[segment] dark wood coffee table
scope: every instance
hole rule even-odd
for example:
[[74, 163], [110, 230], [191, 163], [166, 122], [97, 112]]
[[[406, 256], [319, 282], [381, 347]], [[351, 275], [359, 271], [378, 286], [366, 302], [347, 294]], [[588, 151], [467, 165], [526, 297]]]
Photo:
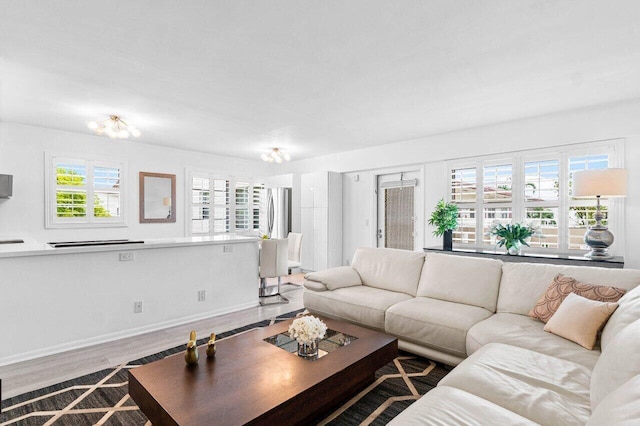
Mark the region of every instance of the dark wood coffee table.
[[350, 324], [323, 318], [329, 328], [358, 338], [316, 360], [307, 360], [263, 340], [288, 330], [290, 320], [227, 338], [217, 343], [216, 359], [207, 360], [204, 347], [199, 348], [200, 362], [195, 368], [186, 366], [182, 353], [129, 370], [129, 394], [154, 425], [183, 425], [292, 424], [321, 418], [338, 405], [372, 382], [376, 371], [397, 356], [397, 338]]

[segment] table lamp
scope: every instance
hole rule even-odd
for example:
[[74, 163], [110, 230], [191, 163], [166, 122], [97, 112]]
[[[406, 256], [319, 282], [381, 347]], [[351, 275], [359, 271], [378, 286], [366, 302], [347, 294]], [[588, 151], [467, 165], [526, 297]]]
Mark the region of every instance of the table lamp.
[[627, 194], [627, 170], [619, 168], [610, 168], [606, 169], [576, 171], [573, 174], [572, 197], [585, 198], [596, 197], [597, 202], [595, 218], [597, 224], [588, 229], [584, 237], [584, 241], [592, 250], [584, 256], [593, 259], [606, 259], [614, 257], [607, 252], [607, 248], [613, 243], [614, 239], [613, 234], [601, 222], [603, 218], [600, 208], [600, 198], [606, 198], [625, 197]]

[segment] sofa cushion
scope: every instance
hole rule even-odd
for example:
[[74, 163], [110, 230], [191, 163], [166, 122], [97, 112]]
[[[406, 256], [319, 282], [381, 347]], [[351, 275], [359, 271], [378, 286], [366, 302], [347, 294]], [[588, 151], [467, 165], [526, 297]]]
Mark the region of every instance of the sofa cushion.
[[621, 386], [606, 396], [604, 398], [593, 412], [591, 417], [587, 423], [587, 426], [601, 426], [630, 425], [637, 424], [640, 420], [640, 375], [636, 375]]
[[305, 291], [303, 295], [303, 302], [306, 309], [313, 313], [331, 318], [344, 320], [355, 323], [362, 324], [383, 331], [385, 324], [385, 312], [392, 305], [410, 299], [410, 295], [364, 286], [356, 286], [338, 289], [333, 291], [316, 292], [312, 291]]
[[640, 285], [625, 294], [619, 301], [619, 306], [610, 318], [602, 332], [601, 339], [601, 345], [604, 350], [612, 339], [625, 327], [640, 318]]
[[399, 292], [415, 296], [424, 262], [425, 253], [394, 249], [361, 247], [355, 250], [351, 266], [358, 272], [364, 285], [381, 289]]
[[637, 320], [623, 329], [610, 343], [600, 357], [593, 370], [591, 386], [591, 399], [592, 409], [595, 409], [605, 396], [612, 392], [634, 376], [640, 374], [640, 320]]
[[497, 308], [497, 312], [517, 313], [526, 316], [545, 291], [555, 276], [559, 273], [572, 277], [577, 280], [597, 285], [613, 286], [629, 290], [640, 284], [640, 270], [560, 265], [525, 263], [508, 262], [503, 265]]
[[471, 355], [483, 346], [490, 343], [504, 343], [535, 351], [580, 364], [592, 370], [600, 354], [598, 349], [590, 351], [568, 340], [543, 331], [544, 323], [524, 315], [504, 313], [498, 313], [472, 327], [467, 334], [466, 345], [467, 354]]
[[439, 382], [438, 386], [451, 386], [473, 394], [540, 424], [559, 425], [585, 424], [591, 414], [589, 396], [590, 369], [575, 363], [518, 347], [496, 343], [484, 346], [460, 364]]
[[424, 266], [418, 287], [417, 296], [427, 297], [481, 307], [495, 313], [503, 263], [499, 260], [469, 257], [435, 253], [429, 253], [426, 257]]
[[461, 426], [482, 424], [489, 425], [534, 425], [535, 423], [508, 410], [470, 393], [454, 388], [446, 386], [439, 386], [430, 391], [403, 411], [388, 424], [400, 426], [407, 425], [434, 425], [442, 426], [457, 425]]
[[328, 290], [334, 290], [340, 288], [362, 285], [360, 277], [356, 271], [351, 266], [340, 266], [338, 267], [331, 268], [324, 270], [308, 273], [305, 276], [305, 280], [317, 282], [324, 284]]
[[475, 324], [492, 315], [488, 310], [474, 306], [422, 297], [418, 297], [391, 306], [386, 314], [385, 325], [385, 331], [405, 340], [461, 357], [466, 357], [465, 343], [467, 331]]
[[596, 342], [598, 332], [618, 306], [617, 303], [602, 302], [588, 299], [571, 292], [563, 301], [558, 309], [549, 320], [543, 330], [575, 342], [588, 350], [592, 350]]
[[546, 323], [554, 314], [569, 294], [573, 293], [588, 299], [596, 301], [616, 303], [626, 292], [626, 289], [608, 286], [595, 285], [577, 281], [575, 278], [557, 274], [534, 306], [529, 312], [529, 316], [539, 319]]

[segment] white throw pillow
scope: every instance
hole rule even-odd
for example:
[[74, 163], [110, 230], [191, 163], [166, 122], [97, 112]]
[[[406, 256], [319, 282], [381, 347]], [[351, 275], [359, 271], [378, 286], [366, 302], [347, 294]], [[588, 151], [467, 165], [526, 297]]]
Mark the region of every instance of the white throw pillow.
[[593, 370], [591, 380], [591, 405], [592, 411], [596, 409], [600, 402], [609, 394], [633, 377], [640, 374], [640, 320], [637, 320], [620, 331], [602, 353]]
[[544, 328], [544, 331], [550, 332], [579, 344], [587, 349], [592, 350], [596, 342], [598, 332], [616, 309], [618, 307], [618, 303], [603, 302], [591, 300], [573, 293], [569, 293], [557, 310], [548, 321]]

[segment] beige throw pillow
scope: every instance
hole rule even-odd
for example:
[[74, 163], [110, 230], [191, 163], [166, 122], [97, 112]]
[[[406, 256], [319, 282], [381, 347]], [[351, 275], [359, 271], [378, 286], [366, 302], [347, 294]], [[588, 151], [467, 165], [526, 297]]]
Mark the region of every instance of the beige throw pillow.
[[597, 336], [599, 331], [604, 325], [608, 319], [618, 306], [617, 303], [602, 302], [591, 300], [573, 293], [569, 293], [558, 309], [549, 320], [545, 326], [544, 330], [565, 338], [579, 344], [587, 349], [592, 350], [596, 342]]
[[573, 293], [591, 300], [615, 303], [625, 294], [626, 290], [621, 288], [583, 283], [571, 277], [564, 276], [563, 274], [557, 274], [547, 289], [529, 313], [530, 317], [536, 318], [546, 323], [557, 310], [567, 295]]

